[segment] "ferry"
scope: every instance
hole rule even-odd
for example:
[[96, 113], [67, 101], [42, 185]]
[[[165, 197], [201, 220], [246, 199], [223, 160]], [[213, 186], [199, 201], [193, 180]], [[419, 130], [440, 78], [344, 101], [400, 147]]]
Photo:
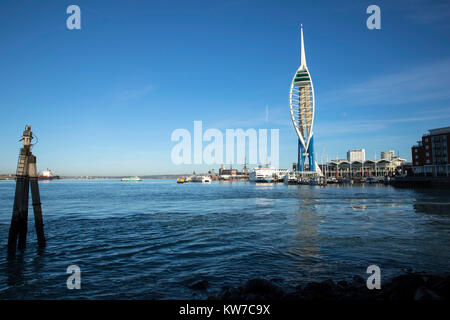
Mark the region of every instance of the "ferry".
[[38, 180], [48, 180], [59, 179], [59, 176], [54, 175], [52, 171], [47, 168], [47, 169], [42, 172], [38, 177]]
[[193, 182], [204, 183], [209, 183], [211, 182], [211, 178], [209, 176], [205, 176], [197, 175], [198, 176], [193, 176], [191, 181]]
[[135, 176], [133, 177], [125, 177], [120, 180], [122, 181], [141, 181], [141, 179], [139, 177]]
[[270, 183], [274, 181], [274, 176], [276, 172], [275, 171], [273, 167], [269, 166], [263, 167], [264, 166], [259, 166], [257, 167], [252, 169], [252, 170], [249, 175], [249, 181], [254, 182], [259, 182]]

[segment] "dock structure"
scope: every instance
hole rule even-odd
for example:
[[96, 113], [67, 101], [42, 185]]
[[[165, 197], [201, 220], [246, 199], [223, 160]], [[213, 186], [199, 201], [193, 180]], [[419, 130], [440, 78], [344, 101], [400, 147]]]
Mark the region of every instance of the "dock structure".
[[29, 190], [31, 189], [37, 239], [39, 247], [45, 247], [46, 244], [44, 232], [44, 228], [38, 183], [38, 176], [36, 164], [36, 157], [31, 153], [33, 135], [31, 130], [31, 126], [27, 125], [22, 138], [23, 145], [20, 151], [16, 174], [16, 186], [11, 223], [9, 232], [8, 245], [8, 254], [15, 255], [17, 247], [21, 250], [26, 249], [26, 241], [28, 225], [28, 208]]

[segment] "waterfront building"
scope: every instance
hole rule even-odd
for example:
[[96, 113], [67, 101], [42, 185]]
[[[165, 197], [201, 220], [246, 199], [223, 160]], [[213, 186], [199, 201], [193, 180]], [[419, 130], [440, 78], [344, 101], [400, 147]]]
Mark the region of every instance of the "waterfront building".
[[389, 150], [387, 151], [381, 152], [381, 159], [383, 160], [387, 160], [391, 161], [395, 156], [395, 154], [394, 150]]
[[313, 83], [306, 63], [306, 59], [303, 35], [303, 28], [301, 25], [301, 57], [300, 66], [294, 75], [290, 89], [290, 103], [289, 103], [291, 119], [298, 137], [298, 144], [297, 167], [298, 171], [316, 171], [317, 165], [315, 160], [314, 147], [314, 136], [313, 129], [315, 109], [315, 101]]
[[365, 149], [360, 149], [358, 150], [349, 150], [347, 153], [347, 161], [351, 162], [355, 161], [364, 162], [365, 160]]
[[406, 159], [401, 158], [399, 155], [395, 155], [395, 151], [393, 150], [389, 150], [387, 151], [381, 152], [381, 160], [386, 160], [391, 162], [394, 166], [398, 167], [403, 165], [406, 163]]
[[382, 177], [391, 176], [402, 173], [402, 167], [407, 161], [398, 157], [394, 157], [393, 160], [388, 160], [384, 159], [378, 160], [369, 160], [361, 161], [357, 160], [353, 161], [343, 160], [333, 160], [324, 164], [321, 164], [320, 167], [327, 177], [350, 177], [348, 178], [357, 177]]
[[238, 175], [238, 171], [237, 169], [233, 169], [231, 165], [229, 169], [225, 168], [225, 166], [223, 163], [221, 167], [219, 170], [219, 176], [234, 176]]
[[391, 163], [396, 167], [399, 167], [405, 165], [406, 163], [406, 159], [400, 158], [399, 156], [395, 156], [391, 159]]
[[450, 126], [448, 127], [430, 129], [428, 134], [424, 134], [421, 140], [417, 141], [417, 144], [411, 148], [412, 156], [412, 162], [413, 166], [412, 168], [414, 175], [433, 176], [449, 176], [450, 170], [449, 166], [450, 158], [448, 150], [450, 149]]
[[[220, 180], [245, 180], [247, 179], [249, 175], [249, 171], [247, 167], [246, 163], [245, 163], [241, 172], [240, 173], [237, 169], [233, 169], [231, 165], [229, 169], [226, 168], [224, 164], [223, 163], [219, 169], [219, 175], [214, 177]], [[209, 172], [213, 172], [215, 173], [214, 169]]]

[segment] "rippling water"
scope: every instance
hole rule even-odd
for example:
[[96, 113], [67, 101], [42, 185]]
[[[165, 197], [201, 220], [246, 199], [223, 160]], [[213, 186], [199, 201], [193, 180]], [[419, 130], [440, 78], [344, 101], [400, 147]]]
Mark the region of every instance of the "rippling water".
[[[47, 246], [42, 253], [37, 249], [32, 207], [29, 212], [28, 248], [12, 260], [7, 258], [6, 249], [15, 185], [15, 181], [0, 181], [0, 251], [0, 298], [95, 298], [148, 298], [152, 299], [203, 298], [225, 285], [238, 285], [252, 277], [277, 278], [287, 287], [298, 283], [328, 278], [342, 279], [357, 275], [367, 277], [365, 270], [371, 263], [381, 266], [382, 277], [389, 277], [409, 268], [419, 271], [449, 271], [450, 253], [450, 195], [448, 191], [419, 191], [382, 186], [318, 187], [314, 186], [257, 185], [246, 182], [214, 182], [210, 184], [178, 184], [173, 180], [147, 180], [129, 183], [113, 180], [94, 180], [82, 181], [60, 180], [40, 184]], [[81, 290], [68, 290], [66, 268], [74, 264], [81, 268]], [[210, 290], [192, 297], [194, 292], [187, 286], [203, 279], [209, 280]]]

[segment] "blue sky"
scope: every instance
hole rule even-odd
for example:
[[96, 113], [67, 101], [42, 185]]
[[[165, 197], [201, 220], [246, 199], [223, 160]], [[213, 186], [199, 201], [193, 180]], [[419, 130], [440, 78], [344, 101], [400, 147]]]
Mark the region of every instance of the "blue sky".
[[[18, 142], [25, 124], [30, 123], [39, 141], [34, 149], [40, 170], [50, 168], [60, 175], [115, 175], [173, 173], [207, 170], [211, 166], [173, 165], [170, 158], [171, 149], [176, 143], [170, 140], [171, 132], [179, 127], [193, 131], [193, 120], [202, 120], [204, 129], [249, 128], [280, 128], [280, 166], [287, 168], [296, 160], [297, 139], [289, 117], [288, 101], [290, 81], [300, 62], [299, 25], [303, 22], [307, 61], [316, 92], [315, 144], [317, 159], [343, 157], [348, 149], [365, 148], [370, 159], [384, 150], [394, 149], [410, 161], [410, 148], [428, 129], [450, 125], [450, 5], [445, 1], [232, 1], [178, 1], [23, 0], [0, 1], [0, 173], [14, 172], [20, 146]], [[81, 7], [82, 30], [66, 29], [66, 9], [72, 3]], [[367, 30], [365, 9], [373, 3], [381, 7], [381, 30]], [[267, 122], [266, 107], [270, 111]]]

